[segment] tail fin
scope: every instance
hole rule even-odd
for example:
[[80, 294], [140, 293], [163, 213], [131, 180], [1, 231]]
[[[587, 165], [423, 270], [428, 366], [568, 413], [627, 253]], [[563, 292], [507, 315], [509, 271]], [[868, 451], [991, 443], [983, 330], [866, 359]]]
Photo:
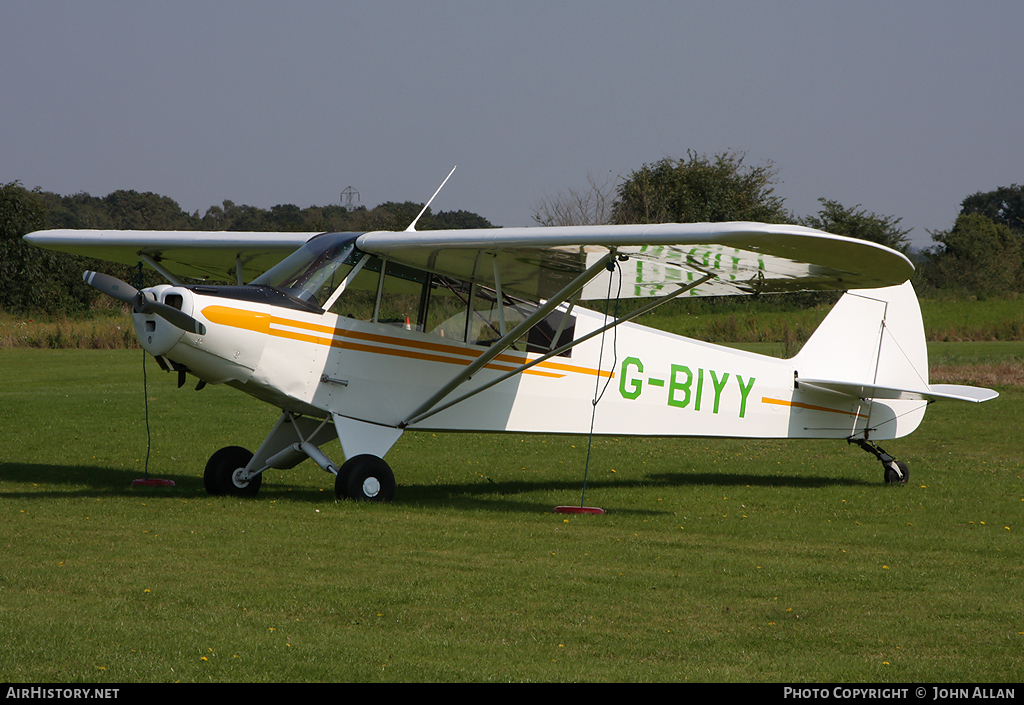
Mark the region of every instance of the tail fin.
[[994, 390], [960, 385], [930, 385], [928, 379], [928, 356], [920, 307], [911, 284], [907, 282], [900, 286], [846, 292], [793, 361], [796, 372], [796, 389], [811, 394], [837, 394], [870, 401], [870, 414], [865, 426], [857, 430], [855, 435], [877, 439], [894, 438], [909, 434], [917, 428], [924, 416], [926, 402], [945, 400], [982, 402], [999, 396]]
[[907, 282], [900, 286], [847, 292], [840, 300], [794, 359], [800, 378], [837, 381], [928, 392], [928, 359], [923, 323], [918, 302], [911, 284]]
[[876, 438], [893, 438], [911, 433], [922, 421], [926, 404], [920, 402], [941, 396], [929, 387], [927, 349], [919, 304], [911, 284], [907, 282], [900, 286], [847, 292], [840, 300], [794, 359], [798, 389], [809, 392], [831, 393], [872, 400], [870, 416], [864, 433]]

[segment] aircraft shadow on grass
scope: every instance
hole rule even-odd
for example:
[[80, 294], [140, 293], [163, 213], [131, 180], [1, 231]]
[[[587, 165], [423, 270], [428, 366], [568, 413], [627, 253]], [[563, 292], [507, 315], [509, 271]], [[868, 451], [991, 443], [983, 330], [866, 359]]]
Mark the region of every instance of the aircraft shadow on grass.
[[[201, 477], [194, 475], [160, 473], [152, 476], [174, 481], [174, 487], [133, 487], [133, 481], [145, 475], [138, 470], [91, 466], [63, 466], [46, 464], [0, 463], [0, 476], [8, 483], [31, 484], [31, 489], [0, 492], [6, 498], [72, 498], [106, 496], [171, 496], [187, 498], [207, 498]], [[564, 494], [564, 503], [571, 506], [578, 503], [582, 487], [580, 479], [499, 481], [482, 478], [471, 482], [402, 485], [395, 503], [413, 506], [466, 508], [521, 512], [551, 512], [552, 503], [524, 497], [534, 493]], [[671, 513], [659, 510], [615, 509], [616, 493], [639, 488], [740, 487], [820, 489], [830, 487], [878, 487], [877, 483], [865, 480], [808, 475], [760, 475], [749, 473], [680, 473], [656, 473], [634, 480], [588, 480], [587, 487], [588, 496], [604, 506], [605, 510], [623, 514], [652, 515]], [[300, 502], [324, 503], [329, 501], [322, 490], [304, 486], [276, 482], [264, 486], [259, 502], [269, 497]]]
[[[659, 510], [615, 509], [616, 493], [638, 488], [733, 487], [781, 487], [814, 489], [834, 486], [855, 487], [877, 487], [876, 483], [864, 480], [816, 476], [736, 474], [722, 473], [661, 473], [634, 480], [588, 480], [587, 485], [587, 497], [609, 511], [620, 513], [651, 515], [672, 513]], [[549, 503], [514, 499], [519, 495], [530, 493], [564, 493], [565, 503], [569, 505], [578, 504], [582, 488], [581, 480], [573, 479], [546, 481], [527, 480], [494, 482], [489, 480], [467, 483], [416, 485], [403, 486], [398, 502], [427, 505], [462, 504], [470, 503], [477, 507], [505, 511], [552, 511]]]
[[[98, 466], [15, 463], [0, 463], [0, 476], [4, 483], [29, 484], [32, 488], [23, 490], [5, 490], [0, 492], [5, 498], [18, 497], [85, 497], [138, 494], [139, 490], [132, 489], [132, 481], [145, 477], [144, 471], [129, 469], [118, 469]], [[199, 495], [202, 489], [202, 482], [200, 478], [182, 475], [169, 475], [161, 473], [159, 477], [173, 480], [176, 486], [165, 489], [148, 487], [146, 491], [158, 490], [162, 493], [182, 488], [187, 496]]]

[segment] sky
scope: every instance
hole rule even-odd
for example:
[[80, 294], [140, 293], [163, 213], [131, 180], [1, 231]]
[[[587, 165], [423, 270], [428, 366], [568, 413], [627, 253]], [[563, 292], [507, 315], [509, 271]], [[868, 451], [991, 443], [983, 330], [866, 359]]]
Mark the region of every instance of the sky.
[[532, 212], [541, 200], [587, 184], [588, 176], [612, 186], [643, 165], [688, 154], [744, 153], [748, 165], [773, 164], [787, 208], [798, 216], [816, 214], [820, 197], [900, 219], [917, 248], [930, 245], [930, 231], [951, 228], [965, 196], [1024, 182], [1024, 2], [778, 1], [659, 2], [642, 0], [391, 1], [121, 0], [4, 0], [0, 39], [0, 180], [67, 195], [82, 192], [101, 197], [119, 188], [159, 193], [200, 214], [225, 200], [259, 207], [339, 204], [347, 186], [359, 192], [359, 204], [371, 207], [386, 201], [426, 201], [454, 165], [459, 167], [431, 207], [476, 212], [499, 226], [533, 225]]

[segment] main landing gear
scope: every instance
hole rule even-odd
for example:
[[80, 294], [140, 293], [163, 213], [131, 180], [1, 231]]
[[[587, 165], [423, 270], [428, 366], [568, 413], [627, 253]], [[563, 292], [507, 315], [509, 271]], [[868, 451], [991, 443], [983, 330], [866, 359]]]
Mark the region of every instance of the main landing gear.
[[390, 502], [394, 499], [396, 484], [392, 470], [384, 460], [374, 455], [364, 454], [349, 459], [339, 468], [335, 481], [335, 494], [337, 499], [351, 499], [363, 501]]
[[909, 477], [909, 472], [907, 464], [901, 461], [898, 461], [892, 456], [887, 453], [881, 448], [865, 439], [848, 439], [848, 442], [857, 444], [864, 450], [870, 453], [880, 460], [882, 464], [884, 473], [884, 481], [888, 484], [907, 484]]
[[[390, 466], [381, 458], [368, 454], [363, 454], [350, 459], [337, 468], [335, 480], [335, 495], [338, 500], [347, 499], [374, 502], [393, 502], [396, 490], [396, 481]], [[255, 497], [259, 490], [262, 482], [262, 471], [251, 475], [247, 474], [247, 466], [254, 456], [251, 452], [238, 446], [229, 446], [219, 450], [210, 457], [204, 472], [204, 483], [207, 493], [214, 496], [227, 495], [239, 497]]]
[[220, 449], [211, 456], [204, 471], [204, 484], [208, 494], [242, 497], [255, 497], [261, 487], [263, 472], [269, 468], [288, 469], [309, 458], [325, 471], [335, 475], [335, 495], [337, 499], [348, 499], [373, 502], [392, 502], [395, 496], [396, 482], [390, 466], [380, 457], [371, 453], [354, 454], [339, 467], [319, 449], [320, 445], [338, 437], [335, 425], [328, 419], [322, 420], [284, 412], [256, 454], [237, 446], [231, 446]]
[[254, 455], [244, 448], [236, 446], [229, 446], [221, 449], [214, 453], [208, 461], [204, 473], [204, 483], [207, 493], [211, 495], [231, 495], [239, 497], [252, 497], [257, 494], [262, 482], [262, 472], [248, 479], [243, 478], [246, 467]]

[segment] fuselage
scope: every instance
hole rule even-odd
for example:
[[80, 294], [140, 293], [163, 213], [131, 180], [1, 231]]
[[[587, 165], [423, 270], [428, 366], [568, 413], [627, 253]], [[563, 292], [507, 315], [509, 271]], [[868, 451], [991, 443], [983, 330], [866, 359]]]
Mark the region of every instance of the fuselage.
[[[904, 402], [880, 402], [800, 390], [794, 361], [774, 358], [694, 340], [626, 322], [571, 349], [570, 356], [554, 356], [458, 404], [409, 425], [410, 429], [563, 433], [585, 433], [590, 431], [595, 398], [599, 399], [593, 421], [594, 433], [620, 435], [798, 438], [848, 438], [884, 418], [899, 417]], [[144, 348], [210, 383], [227, 384], [288, 411], [315, 416], [338, 415], [394, 428], [406, 424], [422, 403], [489, 348], [447, 336], [415, 324], [415, 316], [398, 317], [391, 323], [368, 321], [309, 307], [256, 287], [197, 287], [161, 286], [147, 292], [181, 309], [206, 325], [206, 335], [187, 334], [161, 318], [135, 313], [135, 329]], [[468, 393], [542, 355], [524, 342], [504, 351], [450, 395], [449, 399]], [[576, 307], [572, 335], [578, 339], [606, 323], [603, 315]], [[889, 431], [875, 438], [902, 436], [892, 423]]]

